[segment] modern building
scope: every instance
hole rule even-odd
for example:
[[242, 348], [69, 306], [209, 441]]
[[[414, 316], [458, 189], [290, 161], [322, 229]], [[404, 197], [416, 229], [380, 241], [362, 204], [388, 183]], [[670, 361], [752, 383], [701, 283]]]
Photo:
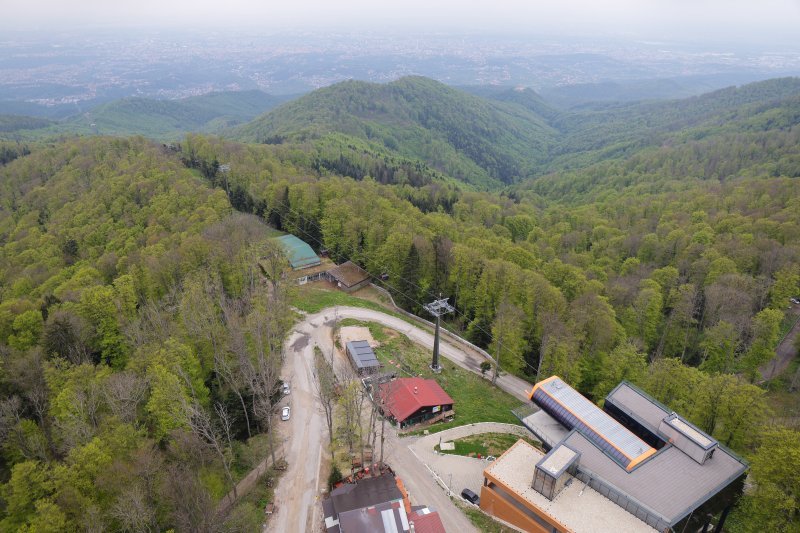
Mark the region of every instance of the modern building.
[[[581, 512], [579, 501], [574, 502], [573, 511], [560, 512], [558, 502], [569, 499], [569, 486], [577, 484], [611, 502], [644, 525], [659, 531], [720, 531], [729, 511], [741, 493], [748, 466], [745, 462], [708, 435], [631, 384], [623, 382], [607, 396], [602, 410], [557, 377], [553, 376], [536, 384], [529, 395], [535, 406], [530, 412], [518, 415], [523, 423], [549, 450], [547, 461], [531, 455], [527, 474], [529, 488], [552, 503], [545, 506], [523, 506], [540, 520], [549, 524], [534, 531], [601, 531], [605, 529], [577, 527], [572, 514]], [[494, 493], [519, 501], [525, 493], [518, 479], [514, 490], [503, 487], [501, 478], [492, 475], [493, 464], [487, 471], [485, 487], [488, 498], [481, 497], [482, 507], [497, 501]], [[513, 514], [509, 506], [499, 505], [501, 517]], [[492, 483], [502, 489], [493, 492]]]
[[347, 293], [353, 292], [369, 284], [370, 276], [366, 271], [351, 261], [348, 261], [327, 272], [327, 275], [331, 282], [335, 284], [340, 289]]
[[348, 355], [355, 370], [361, 375], [372, 374], [380, 370], [381, 364], [377, 358], [372, 348], [366, 340], [354, 340], [346, 343], [346, 348]]
[[293, 270], [298, 270], [313, 267], [320, 265], [321, 260], [316, 254], [308, 243], [291, 234], [287, 234], [274, 239], [279, 242], [285, 251], [286, 255]]
[[435, 380], [413, 377], [411, 378], [400, 378], [380, 384], [379, 395], [383, 411], [396, 421], [402, 429], [422, 423], [431, 423], [454, 416], [454, 401], [439, 385]]
[[521, 439], [484, 470], [484, 482], [480, 496], [480, 506], [483, 511], [524, 531], [538, 533], [573, 532], [654, 533], [654, 529], [626, 511], [575, 477], [578, 455], [574, 450], [555, 448], [546, 454]]

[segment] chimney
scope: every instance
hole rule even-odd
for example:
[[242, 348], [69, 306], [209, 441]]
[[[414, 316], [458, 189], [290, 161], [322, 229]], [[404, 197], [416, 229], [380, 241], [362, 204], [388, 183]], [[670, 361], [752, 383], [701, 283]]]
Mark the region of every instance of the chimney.
[[409, 532], [411, 533], [415, 533], [415, 528], [414, 523], [413, 521], [409, 521]]
[[414, 388], [414, 394], [417, 394], [418, 392], [418, 388], [416, 385]]

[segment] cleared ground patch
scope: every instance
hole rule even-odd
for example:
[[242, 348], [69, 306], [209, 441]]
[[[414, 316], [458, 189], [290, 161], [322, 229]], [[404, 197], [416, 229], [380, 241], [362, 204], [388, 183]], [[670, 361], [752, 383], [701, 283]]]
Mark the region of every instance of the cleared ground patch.
[[521, 438], [527, 442], [535, 446], [540, 447], [540, 443], [532, 439], [506, 433], [482, 433], [484, 434], [473, 435], [454, 440], [455, 450], [442, 450], [439, 446], [435, 446], [436, 451], [441, 453], [466, 456], [475, 456], [486, 457], [490, 455], [498, 457], [503, 453]]

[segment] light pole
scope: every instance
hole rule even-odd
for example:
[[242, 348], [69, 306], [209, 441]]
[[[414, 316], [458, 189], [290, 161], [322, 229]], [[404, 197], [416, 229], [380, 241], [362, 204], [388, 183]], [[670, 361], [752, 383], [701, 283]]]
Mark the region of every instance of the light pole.
[[432, 362], [430, 368], [436, 373], [441, 372], [442, 368], [439, 363], [439, 359], [440, 317], [445, 314], [450, 313], [455, 311], [455, 308], [448, 303], [448, 298], [442, 298], [440, 293], [440, 299], [424, 305], [423, 307], [425, 310], [436, 318], [435, 327], [435, 333]]

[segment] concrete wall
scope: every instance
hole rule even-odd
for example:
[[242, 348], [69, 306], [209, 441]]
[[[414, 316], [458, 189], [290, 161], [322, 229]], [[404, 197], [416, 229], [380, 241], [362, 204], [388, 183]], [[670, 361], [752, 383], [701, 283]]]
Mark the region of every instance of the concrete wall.
[[481, 490], [480, 499], [480, 508], [485, 512], [509, 523], [527, 532], [539, 533], [568, 532], [569, 530], [552, 523], [547, 517], [539, 517], [545, 522], [552, 525], [549, 527], [544, 527], [540, 522], [533, 519], [515, 505], [507, 500], [498, 492], [491, 487], [484, 485]]

